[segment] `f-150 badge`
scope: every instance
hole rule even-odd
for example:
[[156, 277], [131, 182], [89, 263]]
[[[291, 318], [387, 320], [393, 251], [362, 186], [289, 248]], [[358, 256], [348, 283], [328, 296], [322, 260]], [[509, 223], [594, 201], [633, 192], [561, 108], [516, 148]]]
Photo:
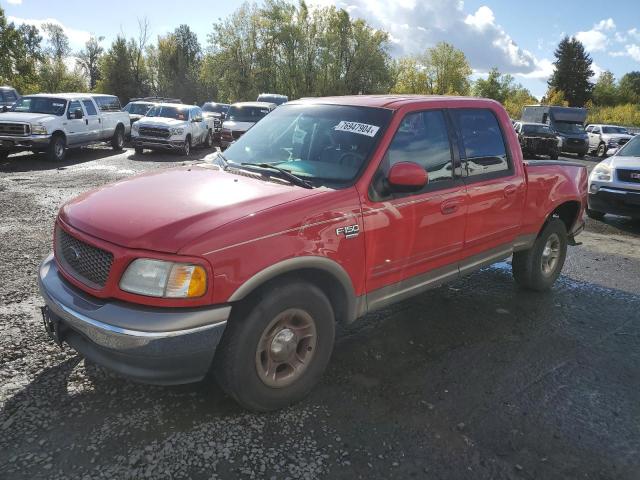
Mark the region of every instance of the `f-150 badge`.
[[340, 227], [336, 229], [336, 234], [339, 236], [344, 235], [347, 239], [356, 237], [359, 233], [359, 225], [355, 224], [356, 225], [351, 225], [343, 227]]

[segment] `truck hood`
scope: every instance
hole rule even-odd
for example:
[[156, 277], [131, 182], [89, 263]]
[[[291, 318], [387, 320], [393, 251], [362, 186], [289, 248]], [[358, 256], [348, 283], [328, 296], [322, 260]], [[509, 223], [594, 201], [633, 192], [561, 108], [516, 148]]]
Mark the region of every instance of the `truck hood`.
[[138, 124], [140, 126], [151, 126], [158, 127], [156, 126], [169, 127], [184, 127], [188, 122], [183, 120], [173, 119], [161, 117], [141, 117]]
[[612, 168], [640, 169], [640, 157], [626, 156], [622, 156], [614, 155], [608, 159]]
[[4, 113], [0, 113], [0, 121], [9, 121], [31, 123], [41, 123], [45, 122], [50, 121], [56, 118], [64, 118], [62, 117], [57, 117], [54, 115], [34, 113], [20, 112], [6, 112]]
[[214, 167], [204, 167], [195, 165], [145, 174], [129, 178], [85, 193], [65, 204], [60, 210], [59, 217], [64, 223], [95, 237], [125, 247], [171, 253], [175, 253], [192, 241], [230, 222], [277, 205], [318, 194], [321, 190], [312, 190], [224, 172]]
[[628, 134], [602, 134], [602, 138], [603, 140], [608, 141], [613, 140], [617, 142], [622, 139], [626, 139], [628, 140], [632, 138], [633, 138], [633, 136]]
[[238, 122], [231, 120], [227, 120], [223, 122], [223, 128], [235, 131], [240, 131], [245, 132], [255, 124], [255, 122]]

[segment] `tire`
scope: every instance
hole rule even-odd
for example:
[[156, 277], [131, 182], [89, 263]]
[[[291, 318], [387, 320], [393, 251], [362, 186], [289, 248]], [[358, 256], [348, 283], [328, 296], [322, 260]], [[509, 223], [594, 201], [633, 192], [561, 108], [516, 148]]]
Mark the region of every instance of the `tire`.
[[604, 158], [606, 155], [606, 146], [604, 143], [600, 143], [598, 147], [596, 152], [596, 156], [600, 158]]
[[211, 130], [208, 130], [208, 132], [204, 142], [204, 147], [208, 149], [212, 148], [213, 146], [213, 134]]
[[0, 160], [4, 160], [8, 157], [10, 152], [7, 150], [0, 150]]
[[49, 146], [47, 150], [47, 156], [48, 160], [53, 161], [59, 162], [63, 161], [66, 155], [66, 142], [64, 136], [58, 134], [53, 136], [50, 142]]
[[[551, 218], [547, 222], [530, 249], [514, 253], [512, 263], [512, 271], [515, 281], [521, 286], [528, 289], [539, 291], [544, 291], [550, 289], [560, 274], [566, 257], [567, 243], [567, 234], [565, 224], [558, 218]], [[553, 265], [548, 264], [553, 257]], [[555, 257], [548, 256], [555, 252]]]
[[115, 131], [111, 141], [111, 146], [114, 151], [121, 151], [124, 146], [124, 129], [120, 126], [118, 126]]
[[182, 155], [186, 156], [190, 156], [191, 150], [191, 140], [190, 136], [187, 136], [181, 151]]
[[[265, 291], [250, 305], [243, 309], [241, 305], [238, 311], [239, 315], [233, 315], [227, 326], [215, 356], [213, 369], [220, 386], [241, 405], [249, 410], [263, 412], [279, 409], [303, 399], [320, 379], [329, 361], [333, 347], [335, 331], [335, 319], [333, 309], [326, 295], [317, 286], [301, 281], [279, 283]], [[284, 327], [279, 323], [290, 316], [299, 326], [311, 322], [313, 326], [313, 335], [307, 338], [291, 337], [293, 330]], [[290, 364], [281, 363], [281, 359], [273, 358], [277, 355], [289, 354], [295, 363], [300, 354], [306, 356], [302, 369], [297, 374]], [[276, 343], [279, 338], [284, 342], [282, 347]], [[267, 365], [278, 365], [270, 369]], [[265, 373], [274, 372], [272, 377]], [[274, 348], [281, 349], [274, 353]]]
[[588, 217], [595, 220], [601, 220], [604, 218], [605, 214], [604, 212], [595, 211], [588, 208], [587, 207], [586, 212]]
[[558, 160], [559, 156], [559, 155], [558, 151], [553, 151], [549, 156], [551, 160]]
[[143, 147], [135, 146], [134, 149], [136, 155], [142, 155], [144, 151]]

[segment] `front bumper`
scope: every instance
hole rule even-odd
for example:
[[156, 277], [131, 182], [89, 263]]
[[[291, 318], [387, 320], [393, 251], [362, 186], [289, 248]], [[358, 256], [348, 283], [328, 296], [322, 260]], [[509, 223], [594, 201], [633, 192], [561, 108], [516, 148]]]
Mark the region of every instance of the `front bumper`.
[[149, 138], [136, 136], [132, 138], [132, 144], [136, 147], [141, 147], [149, 149], [181, 150], [184, 146], [185, 140], [183, 139], [173, 140], [167, 139], [153, 138]]
[[573, 141], [573, 139], [563, 139], [561, 150], [563, 152], [571, 153], [580, 154], [586, 155], [588, 153], [589, 147], [588, 141]]
[[166, 385], [188, 383], [201, 380], [208, 372], [231, 310], [231, 306], [222, 306], [192, 309], [147, 307], [114, 300], [105, 301], [89, 295], [74, 287], [61, 276], [51, 254], [41, 264], [38, 277], [40, 291], [55, 323], [60, 339], [90, 360], [122, 375], [141, 382]]
[[14, 136], [0, 135], [0, 150], [16, 150], [39, 149], [43, 149], [47, 148], [50, 142], [51, 136], [49, 135]]
[[588, 198], [588, 203], [589, 209], [599, 212], [635, 218], [640, 218], [640, 191], [621, 188], [605, 187], [600, 187], [596, 193], [589, 193]]

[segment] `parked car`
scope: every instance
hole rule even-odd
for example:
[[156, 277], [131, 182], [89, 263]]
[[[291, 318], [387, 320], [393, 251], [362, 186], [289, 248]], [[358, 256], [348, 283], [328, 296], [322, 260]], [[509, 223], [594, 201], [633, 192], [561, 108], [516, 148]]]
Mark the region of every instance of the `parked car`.
[[629, 141], [633, 136], [625, 127], [601, 124], [590, 124], [585, 129], [588, 135], [589, 141], [589, 148], [590, 152], [595, 152], [597, 156], [603, 158], [609, 154], [615, 153], [618, 149]]
[[[516, 283], [535, 290], [549, 290], [560, 274], [568, 245], [582, 229], [587, 197], [587, 172], [585, 166], [569, 162], [524, 162], [505, 109], [493, 100], [455, 97], [354, 96], [297, 100], [276, 109], [226, 150], [201, 163], [125, 179], [80, 196], [61, 207], [56, 221], [53, 253], [39, 267], [39, 286], [47, 306], [43, 310], [47, 331], [58, 342], [65, 341], [89, 359], [139, 381], [168, 385], [203, 380], [211, 366], [222, 387], [245, 408], [261, 411], [277, 409], [300, 399], [317, 383], [330, 359], [336, 323], [349, 323], [366, 314], [513, 256], [512, 268]], [[470, 161], [482, 168], [468, 169]]]
[[13, 88], [8, 86], [0, 86], [0, 111], [5, 112], [11, 108], [14, 104], [20, 97], [19, 93]]
[[640, 219], [640, 136], [635, 136], [624, 145], [612, 156], [602, 161], [594, 167], [589, 178], [588, 216], [594, 219], [601, 220], [606, 213]]
[[136, 154], [142, 154], [145, 149], [157, 150], [164, 149], [178, 151], [186, 156], [190, 155], [191, 148], [197, 146], [203, 146], [210, 149], [213, 145], [213, 135], [214, 123], [212, 118], [205, 118], [200, 107], [173, 103], [161, 103], [151, 108], [146, 115], [132, 125], [132, 141]]
[[221, 136], [222, 124], [225, 118], [230, 106], [229, 104], [220, 103], [212, 102], [205, 102], [202, 106], [203, 113], [205, 117], [212, 117], [214, 121], [214, 144], [219, 145], [221, 140]]
[[548, 125], [540, 123], [522, 122], [516, 122], [515, 128], [524, 158], [539, 155], [545, 155], [553, 159], [557, 161], [560, 149], [560, 143], [557, 135], [552, 131]]
[[556, 106], [534, 105], [532, 106], [525, 106], [523, 110], [522, 121], [524, 122], [543, 123], [548, 125], [562, 140], [561, 152], [575, 153], [580, 157], [586, 156], [589, 150], [589, 139], [584, 128], [584, 124], [587, 114], [587, 110], [583, 108], [577, 108]]
[[289, 101], [288, 96], [279, 94], [266, 93], [262, 93], [257, 97], [257, 101], [260, 102], [273, 103], [279, 106]]
[[240, 137], [256, 123], [274, 109], [278, 106], [274, 103], [256, 102], [239, 102], [231, 105], [223, 122], [221, 133], [221, 148], [225, 149]]
[[60, 161], [64, 159], [67, 149], [105, 142], [110, 143], [115, 151], [123, 148], [125, 136], [130, 132], [130, 121], [128, 112], [122, 112], [118, 98], [110, 95], [71, 93], [29, 95], [21, 97], [14, 105], [11, 112], [0, 113], [0, 157], [5, 157], [12, 152], [25, 150], [46, 152], [50, 160]]
[[139, 120], [146, 115], [149, 110], [154, 106], [158, 104], [150, 101], [130, 101], [122, 110], [129, 113], [130, 119], [130, 123], [132, 124]]

